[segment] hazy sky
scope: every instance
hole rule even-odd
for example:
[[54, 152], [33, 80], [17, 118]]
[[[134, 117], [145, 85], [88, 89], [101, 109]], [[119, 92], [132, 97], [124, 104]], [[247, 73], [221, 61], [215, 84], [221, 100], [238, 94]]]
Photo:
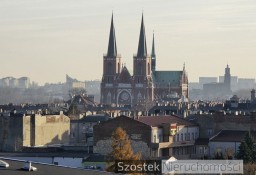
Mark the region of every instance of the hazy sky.
[[148, 52], [151, 52], [152, 35], [155, 31], [155, 42], [158, 70], [181, 70], [185, 61], [190, 81], [198, 81], [198, 76], [216, 76], [223, 75], [226, 64], [231, 66], [231, 74], [246, 78], [256, 78], [256, 0], [0, 0], [0, 58], [1, 62], [0, 77], [12, 76], [16, 77], [27, 76], [40, 84], [47, 82], [64, 82], [66, 74], [81, 80], [101, 79], [102, 73], [103, 54], [107, 52], [108, 39], [112, 9], [114, 14], [114, 23], [116, 31], [117, 49], [122, 56], [122, 60], [132, 73], [133, 54], [137, 53], [141, 16], [143, 10], [147, 40]]

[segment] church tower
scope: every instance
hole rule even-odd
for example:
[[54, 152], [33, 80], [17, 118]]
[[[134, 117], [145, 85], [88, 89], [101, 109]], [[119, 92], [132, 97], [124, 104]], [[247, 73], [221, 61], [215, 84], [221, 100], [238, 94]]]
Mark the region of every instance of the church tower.
[[151, 65], [151, 59], [150, 55], [147, 54], [147, 48], [146, 41], [145, 28], [144, 24], [143, 13], [142, 15], [141, 25], [140, 32], [139, 41], [137, 55], [134, 56], [133, 61], [133, 72], [134, 86], [134, 90], [133, 95], [134, 103], [136, 103], [140, 101], [152, 101], [153, 99], [153, 89]]
[[188, 84], [188, 77], [185, 66], [185, 62], [183, 65], [183, 68], [181, 82], [181, 92], [182, 96], [186, 97], [187, 98], [189, 97]]
[[111, 24], [109, 38], [107, 55], [106, 53], [103, 57], [103, 75], [101, 85], [101, 104], [111, 104], [116, 102], [115, 98], [115, 90], [114, 85], [116, 78], [120, 73], [121, 65], [121, 57], [118, 53], [117, 55], [117, 50], [116, 41], [114, 24], [113, 19], [113, 13], [112, 15]]
[[231, 90], [231, 77], [229, 65], [227, 65], [226, 69], [225, 67], [224, 81], [224, 85], [227, 92], [230, 92]]

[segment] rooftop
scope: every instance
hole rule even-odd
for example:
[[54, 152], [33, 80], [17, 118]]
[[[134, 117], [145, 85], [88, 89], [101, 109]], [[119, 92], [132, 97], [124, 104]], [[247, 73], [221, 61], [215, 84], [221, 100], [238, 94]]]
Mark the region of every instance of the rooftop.
[[135, 120], [137, 120], [141, 122], [150, 126], [159, 126], [163, 124], [164, 123], [177, 123], [177, 125], [194, 126], [195, 126], [195, 124], [185, 119], [181, 118], [177, 116], [171, 115], [168, 115], [164, 116], [142, 116]]
[[78, 175], [83, 174], [90, 175], [113, 174], [107, 172], [95, 170], [88, 170], [75, 168], [46, 164], [32, 162], [32, 166], [36, 167], [37, 169], [37, 171], [31, 172], [21, 170], [21, 169], [24, 165], [25, 162], [23, 161], [13, 160], [1, 157], [0, 158], [0, 159], [6, 162], [10, 165], [8, 168], [4, 169], [0, 169], [0, 174], [3, 175], [47, 175]]
[[244, 138], [246, 134], [248, 131], [232, 130], [223, 130], [221, 131], [216, 135], [211, 138], [210, 139], [211, 142], [241, 142]]

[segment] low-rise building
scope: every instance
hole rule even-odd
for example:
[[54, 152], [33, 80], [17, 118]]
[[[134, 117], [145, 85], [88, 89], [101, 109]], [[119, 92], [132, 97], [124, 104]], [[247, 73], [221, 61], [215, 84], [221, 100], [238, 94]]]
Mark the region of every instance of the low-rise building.
[[106, 121], [110, 119], [109, 116], [108, 116], [104, 114], [96, 114], [98, 115], [94, 115], [84, 116], [83, 118], [76, 120], [71, 120], [70, 123], [70, 143], [71, 145], [84, 146], [93, 146], [93, 126], [99, 123]]
[[237, 153], [238, 153], [240, 144], [244, 139], [248, 131], [227, 130], [222, 130], [217, 134], [211, 138], [210, 137], [209, 144], [209, 148], [210, 148], [209, 152], [209, 156], [212, 158], [225, 158], [223, 157], [230, 159], [234, 158]]
[[42, 115], [38, 114], [32, 115], [26, 115], [20, 114], [10, 113], [8, 114], [2, 114], [0, 117], [0, 150], [7, 151], [21, 151], [23, 147], [38, 146], [43, 146], [57, 144], [68, 144], [69, 142], [70, 119], [66, 116], [62, 114], [58, 115]]
[[111, 120], [99, 124], [94, 126], [94, 152], [99, 153], [105, 155], [111, 151], [111, 136], [113, 132], [118, 127], [122, 127], [128, 134], [132, 144], [133, 150], [136, 152], [140, 152], [144, 158], [154, 157], [154, 158], [175, 156], [180, 159], [185, 158], [189, 158], [194, 152], [193, 146], [195, 141], [198, 137], [199, 133], [199, 127], [193, 123], [181, 118], [177, 116], [152, 116], [140, 117], [135, 119], [124, 116], [121, 116]]

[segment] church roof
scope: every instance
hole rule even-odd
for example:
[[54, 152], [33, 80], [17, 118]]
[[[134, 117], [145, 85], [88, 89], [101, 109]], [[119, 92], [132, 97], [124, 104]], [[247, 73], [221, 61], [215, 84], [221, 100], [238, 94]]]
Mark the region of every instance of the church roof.
[[172, 86], [179, 86], [180, 84], [181, 78], [182, 80], [182, 75], [183, 71], [155, 71], [154, 76], [154, 80], [155, 84], [157, 84], [161, 86], [169, 86], [169, 84]]
[[131, 79], [131, 76], [126, 66], [125, 65], [122, 69], [120, 74], [119, 77], [118, 77], [121, 83], [129, 83]]

